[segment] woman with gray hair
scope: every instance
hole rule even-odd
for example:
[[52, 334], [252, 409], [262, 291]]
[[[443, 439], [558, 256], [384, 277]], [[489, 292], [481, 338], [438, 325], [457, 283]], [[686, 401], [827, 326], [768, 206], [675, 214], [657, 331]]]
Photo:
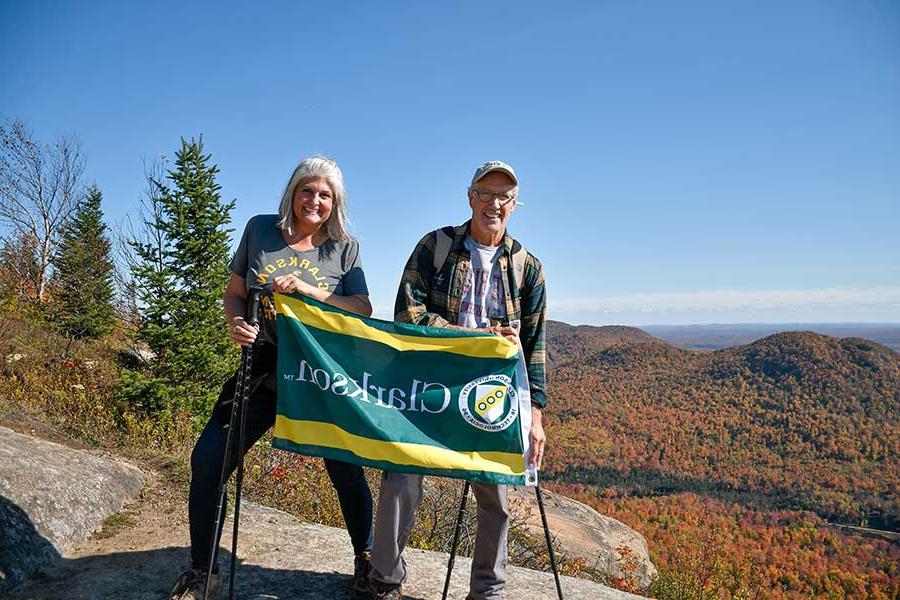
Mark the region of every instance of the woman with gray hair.
[[[244, 321], [247, 307], [248, 285], [263, 285], [282, 293], [299, 292], [315, 299], [369, 317], [372, 311], [357, 242], [347, 233], [348, 215], [342, 172], [334, 160], [317, 155], [303, 160], [295, 169], [282, 196], [278, 214], [256, 215], [248, 222], [232, 262], [230, 279], [224, 292], [224, 304], [230, 339], [244, 347], [256, 342], [251, 378], [244, 448], [249, 449], [274, 423], [276, 411], [276, 358], [275, 311], [271, 293], [262, 296], [261, 326], [255, 328]], [[191, 568], [180, 577], [169, 598], [181, 600], [198, 600], [204, 598], [218, 497], [218, 486], [224, 459], [227, 431], [237, 378], [236, 373], [223, 387], [210, 419], [195, 446], [191, 458], [192, 474], [189, 501], [191, 548]], [[368, 559], [372, 544], [372, 496], [361, 467], [325, 458], [326, 469], [336, 491], [355, 554], [353, 592], [364, 588], [369, 566]], [[228, 474], [233, 471], [240, 459], [235, 443], [228, 459]], [[219, 578], [214, 569], [208, 597], [216, 598], [219, 591]], [[222, 525], [216, 533], [216, 550]]]

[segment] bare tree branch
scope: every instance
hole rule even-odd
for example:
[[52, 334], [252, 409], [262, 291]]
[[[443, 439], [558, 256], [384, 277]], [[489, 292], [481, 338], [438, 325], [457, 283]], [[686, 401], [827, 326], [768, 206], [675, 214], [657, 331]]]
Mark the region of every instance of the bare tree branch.
[[43, 145], [36, 141], [30, 128], [19, 120], [8, 120], [0, 126], [0, 223], [21, 239], [32, 238], [36, 244], [37, 271], [32, 282], [40, 302], [45, 301], [47, 279], [61, 228], [83, 193], [81, 178], [84, 172], [85, 164], [79, 140], [72, 135], [61, 136], [52, 144]]
[[[146, 186], [139, 198], [139, 206], [135, 221], [128, 215], [116, 226], [113, 241], [116, 262], [118, 266], [114, 276], [121, 297], [120, 316], [123, 321], [136, 325], [139, 308], [135, 292], [132, 273], [135, 267], [141, 262], [135, 251], [135, 245], [154, 248], [156, 257], [162, 257], [165, 242], [159, 229], [151, 226], [162, 218], [162, 209], [159, 199], [159, 182], [164, 180], [168, 165], [166, 157], [162, 155], [152, 160], [143, 159], [143, 167]], [[161, 269], [163, 265], [158, 263], [157, 267]]]

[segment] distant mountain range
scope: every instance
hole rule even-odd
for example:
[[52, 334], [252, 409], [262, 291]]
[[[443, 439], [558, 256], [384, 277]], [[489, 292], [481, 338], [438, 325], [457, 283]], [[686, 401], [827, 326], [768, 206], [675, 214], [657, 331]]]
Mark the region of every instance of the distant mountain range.
[[616, 345], [631, 344], [659, 343], [661, 340], [638, 328], [626, 326], [595, 326], [585, 325], [573, 326], [565, 323], [549, 320], [547, 328], [547, 351], [548, 361], [551, 367], [560, 364], [571, 361], [575, 358], [588, 356], [600, 349]]
[[[549, 322], [547, 336], [551, 409], [546, 412], [550, 439], [547, 476], [558, 481], [587, 484], [629, 495], [653, 495], [691, 491], [757, 508], [811, 510], [828, 519], [851, 524], [867, 523], [877, 528], [897, 530], [900, 519], [900, 353], [862, 337], [835, 338], [810, 332], [781, 332], [741, 346], [707, 352], [680, 349], [638, 328], [578, 326]], [[749, 338], [761, 332], [726, 326]]]
[[819, 324], [815, 323], [802, 323], [798, 324], [722, 324], [700, 325], [661, 325], [645, 326], [641, 328], [652, 335], [678, 347], [697, 350], [714, 350], [747, 344], [776, 333], [794, 331], [809, 331], [833, 337], [856, 337], [868, 339], [900, 352], [900, 324], [836, 323]]

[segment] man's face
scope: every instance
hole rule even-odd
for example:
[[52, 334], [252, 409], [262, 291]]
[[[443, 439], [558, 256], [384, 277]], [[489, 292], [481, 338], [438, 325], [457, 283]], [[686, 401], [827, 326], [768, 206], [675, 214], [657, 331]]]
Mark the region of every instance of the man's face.
[[488, 234], [492, 237], [502, 236], [506, 229], [509, 217], [515, 207], [516, 202], [515, 198], [507, 201], [503, 198], [498, 198], [497, 194], [509, 198], [516, 186], [512, 178], [502, 172], [494, 171], [481, 178], [468, 193], [470, 206], [472, 210], [472, 227], [476, 232]]

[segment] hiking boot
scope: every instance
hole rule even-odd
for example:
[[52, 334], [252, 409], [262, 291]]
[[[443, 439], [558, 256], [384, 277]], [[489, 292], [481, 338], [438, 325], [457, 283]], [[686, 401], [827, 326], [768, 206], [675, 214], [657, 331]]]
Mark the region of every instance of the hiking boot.
[[372, 596], [369, 583], [369, 574], [371, 569], [370, 560], [371, 554], [368, 550], [355, 556], [354, 561], [354, 572], [352, 578], [350, 587], [352, 600], [369, 600]]
[[401, 600], [402, 596], [401, 586], [398, 584], [390, 584], [370, 579], [369, 586], [372, 600]]
[[[192, 568], [182, 574], [179, 578], [169, 597], [169, 600], [204, 600], [204, 593], [206, 588], [207, 572], [206, 570]], [[208, 600], [217, 600], [219, 597], [220, 585], [220, 576], [213, 572], [210, 582], [209, 594], [207, 596]]]

